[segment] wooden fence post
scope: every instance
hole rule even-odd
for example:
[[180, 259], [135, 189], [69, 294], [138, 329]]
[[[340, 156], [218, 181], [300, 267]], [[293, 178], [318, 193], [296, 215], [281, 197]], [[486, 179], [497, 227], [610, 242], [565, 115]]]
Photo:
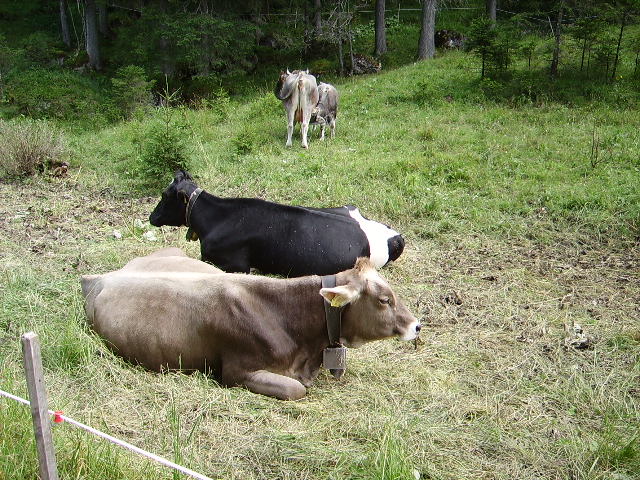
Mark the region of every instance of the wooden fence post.
[[58, 480], [55, 453], [52, 439], [48, 406], [41, 359], [41, 352], [37, 334], [30, 332], [22, 335], [23, 358], [29, 395], [40, 469], [40, 479], [45, 480]]

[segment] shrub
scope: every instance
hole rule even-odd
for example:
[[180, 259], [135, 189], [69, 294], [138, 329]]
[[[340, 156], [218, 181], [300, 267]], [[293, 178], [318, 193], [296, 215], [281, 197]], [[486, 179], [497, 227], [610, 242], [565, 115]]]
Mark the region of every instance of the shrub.
[[46, 33], [42, 32], [34, 32], [23, 39], [22, 44], [26, 57], [33, 62], [38, 64], [45, 65], [52, 61], [57, 56], [62, 55], [63, 51], [59, 48], [58, 41]]
[[90, 80], [74, 72], [40, 68], [34, 68], [16, 75], [12, 75], [6, 87], [7, 100], [17, 109], [18, 113], [35, 118], [54, 118], [66, 120], [89, 120], [95, 125], [100, 118], [100, 114], [105, 114], [104, 99], [99, 90]]
[[241, 155], [246, 155], [253, 152], [255, 147], [256, 139], [252, 132], [246, 129], [244, 129], [231, 139], [232, 146], [236, 154]]
[[144, 139], [141, 143], [141, 150], [140, 161], [136, 169], [137, 174], [146, 186], [155, 188], [163, 184], [167, 176], [172, 175], [176, 169], [190, 170], [188, 158], [190, 153], [186, 139], [189, 135], [186, 125], [174, 119], [175, 110], [169, 106], [163, 106], [160, 110], [160, 119], [153, 121], [144, 135]]
[[39, 170], [43, 170], [54, 164], [62, 163], [68, 156], [68, 148], [63, 133], [45, 121], [24, 119], [16, 122], [8, 122], [0, 120], [0, 163], [0, 169], [2, 173], [12, 176], [23, 176], [32, 175]]
[[21, 56], [22, 51], [12, 49], [7, 43], [3, 34], [0, 32], [0, 101], [4, 101], [4, 93], [7, 77], [12, 69], [16, 68]]
[[225, 121], [228, 117], [230, 106], [230, 98], [228, 93], [223, 87], [219, 87], [219, 88], [213, 91], [210, 96], [206, 103], [208, 107], [213, 112], [219, 117], [221, 121]]
[[131, 65], [118, 69], [111, 81], [113, 88], [113, 94], [117, 105], [125, 117], [129, 117], [137, 110], [152, 104], [152, 95], [151, 91], [155, 83], [153, 80], [149, 81], [146, 78], [144, 69], [134, 65]]
[[335, 61], [330, 60], [326, 58], [320, 58], [310, 63], [309, 67], [311, 72], [318, 77], [334, 73], [338, 70], [338, 68]]

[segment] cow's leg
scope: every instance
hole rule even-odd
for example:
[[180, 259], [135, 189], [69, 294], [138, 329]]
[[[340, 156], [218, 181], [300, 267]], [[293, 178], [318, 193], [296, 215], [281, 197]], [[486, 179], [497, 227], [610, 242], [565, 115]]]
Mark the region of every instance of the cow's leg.
[[306, 388], [298, 381], [292, 378], [274, 373], [264, 370], [256, 370], [258, 371], [249, 372], [241, 383], [252, 392], [277, 398], [283, 400], [296, 400], [305, 396], [306, 392]]
[[308, 147], [307, 135], [309, 126], [309, 121], [307, 120], [308, 121], [302, 123], [301, 126], [302, 142], [302, 146], [303, 148], [307, 149]]
[[331, 121], [330, 125], [331, 131], [331, 138], [334, 138], [335, 136], [336, 123], [336, 119], [335, 118]]
[[287, 110], [287, 136], [286, 147], [291, 147], [292, 145], [292, 137], [294, 129], [295, 115], [295, 110], [291, 108]]
[[289, 121], [287, 127], [287, 136], [286, 147], [291, 147], [292, 145], [292, 136], [294, 128], [293, 121]]
[[322, 124], [321, 127], [321, 131], [320, 140], [324, 140], [325, 136], [325, 124]]
[[303, 110], [302, 114], [301, 123], [302, 145], [303, 148], [308, 148], [308, 144], [307, 135], [311, 119], [312, 109]]

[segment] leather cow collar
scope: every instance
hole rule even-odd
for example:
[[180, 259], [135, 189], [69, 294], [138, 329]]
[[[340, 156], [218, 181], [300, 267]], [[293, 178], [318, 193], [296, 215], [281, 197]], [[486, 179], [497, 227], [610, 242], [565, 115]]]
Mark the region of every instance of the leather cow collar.
[[186, 241], [194, 241], [198, 240], [198, 235], [191, 227], [190, 217], [193, 208], [196, 202], [200, 195], [203, 191], [203, 189], [198, 187], [191, 194], [187, 202], [185, 213], [185, 223], [188, 228], [186, 236]]
[[201, 193], [202, 193], [203, 189], [198, 187], [193, 191], [189, 197], [186, 208], [185, 215], [185, 223], [187, 227], [191, 227], [190, 220], [191, 212], [193, 207]]
[[[345, 307], [333, 307], [325, 298], [324, 304], [329, 342], [329, 347], [324, 349], [323, 356], [323, 364], [336, 379], [340, 379], [346, 370], [346, 353], [347, 349], [340, 343], [342, 313]], [[336, 286], [336, 275], [327, 275], [322, 277], [322, 288], [332, 288]]]

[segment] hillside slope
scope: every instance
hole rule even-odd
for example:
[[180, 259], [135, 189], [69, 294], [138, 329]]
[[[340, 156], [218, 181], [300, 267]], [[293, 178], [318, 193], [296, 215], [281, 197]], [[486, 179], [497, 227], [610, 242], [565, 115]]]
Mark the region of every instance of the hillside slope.
[[[640, 391], [640, 257], [637, 241], [639, 222], [639, 115], [601, 103], [575, 107], [545, 102], [513, 106], [488, 100], [464, 54], [453, 55], [374, 76], [336, 82], [341, 95], [337, 138], [320, 143], [314, 136], [308, 151], [284, 147], [286, 128], [282, 107], [266, 89], [251, 99], [232, 102], [226, 120], [213, 110], [175, 111], [191, 147], [192, 171], [203, 188], [219, 195], [258, 196], [281, 202], [322, 206], [353, 203], [371, 218], [388, 223], [405, 234], [408, 243], [403, 255], [382, 273], [425, 326], [416, 345], [393, 341], [377, 342], [349, 352], [349, 368], [340, 382], [323, 371], [303, 401], [281, 402], [242, 390], [221, 388], [204, 375], [154, 374], [120, 360], [86, 327], [78, 276], [115, 270], [134, 257], [168, 245], [184, 248], [196, 258], [199, 245], [185, 242], [185, 228], [154, 229], [145, 222], [161, 191], [144, 189], [134, 170], [151, 121], [146, 118], [92, 131], [71, 130], [66, 133], [74, 153], [67, 178], [40, 177], [0, 185], [0, 389], [26, 397], [18, 337], [31, 329], [40, 335], [51, 408], [217, 479], [395, 479], [420, 478], [443, 479], [632, 479], [640, 469]], [[167, 471], [63, 424], [53, 428], [61, 478], [169, 479]], [[28, 408], [0, 398], [0, 476], [3, 480], [35, 478], [37, 466]], [[592, 142], [599, 142], [600, 157], [591, 156]], [[158, 236], [155, 242], [143, 236], [149, 229]]]

